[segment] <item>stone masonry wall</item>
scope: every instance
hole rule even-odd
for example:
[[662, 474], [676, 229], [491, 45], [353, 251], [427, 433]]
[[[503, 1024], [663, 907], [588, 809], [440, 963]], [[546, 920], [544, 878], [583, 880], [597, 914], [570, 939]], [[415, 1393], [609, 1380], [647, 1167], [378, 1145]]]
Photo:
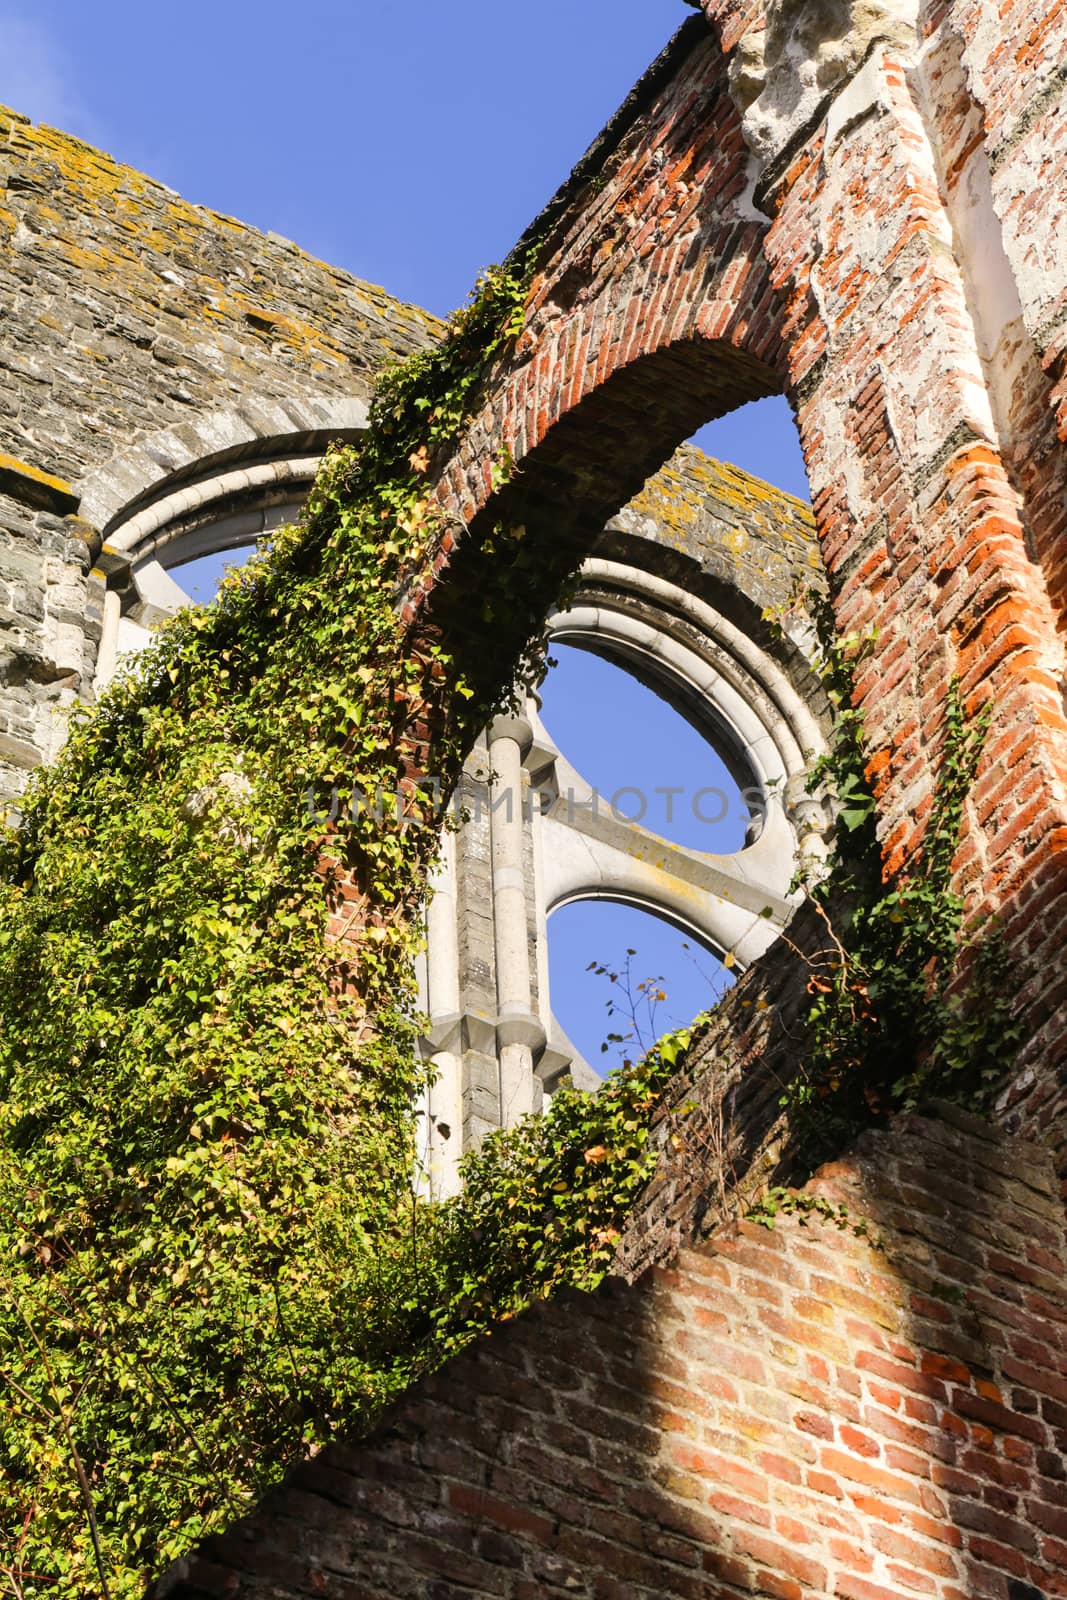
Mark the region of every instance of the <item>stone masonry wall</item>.
[[[63, 737], [66, 709], [90, 682], [99, 628], [99, 601], [87, 579], [105, 529], [98, 508], [145, 489], [145, 465], [159, 477], [204, 454], [265, 435], [303, 435], [338, 415], [330, 400], [366, 402], [375, 370], [438, 337], [437, 320], [301, 253], [295, 245], [181, 201], [172, 191], [71, 138], [0, 109], [0, 743], [0, 796], [19, 791], [29, 769], [54, 754]], [[144, 441], [151, 441], [137, 472], [129, 464]]]
[[801, 1215], [780, 1216], [773, 1230], [742, 1221], [628, 1286], [615, 1282], [593, 1297], [567, 1296], [498, 1331], [416, 1390], [365, 1443], [333, 1443], [235, 1527], [156, 1585], [156, 1599], [326, 1596], [341, 1600], [531, 1599], [559, 1594], [589, 1600], [740, 1600], [740, 1596], [1026, 1600], [1067, 1594], [1067, 1394], [1064, 1383], [1067, 1332], [1062, 1215], [1042, 1152], [971, 1121], [907, 1119], [876, 1135], [814, 1181], [809, 1192], [848, 1206], [849, 1227]]
[[726, 463], [714, 461], [692, 446], [682, 445], [656, 475], [648, 481], [611, 523], [612, 528], [653, 537], [658, 545], [698, 563], [705, 574], [719, 581], [723, 588], [744, 594], [759, 608], [783, 607], [797, 588], [824, 586], [824, 572], [810, 508], [806, 504]]

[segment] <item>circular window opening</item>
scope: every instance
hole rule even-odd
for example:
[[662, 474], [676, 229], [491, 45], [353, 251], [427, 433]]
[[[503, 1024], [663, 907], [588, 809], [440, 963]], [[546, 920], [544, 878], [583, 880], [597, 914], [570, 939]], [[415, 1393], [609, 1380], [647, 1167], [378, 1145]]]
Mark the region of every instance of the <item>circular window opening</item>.
[[612, 661], [572, 644], [553, 643], [549, 651], [554, 663], [541, 686], [542, 720], [561, 752], [588, 783], [611, 803], [614, 814], [688, 849], [727, 855], [744, 848], [752, 815], [739, 786], [713, 744], [661, 694]]
[[547, 930], [553, 1014], [572, 1044], [600, 1074], [638, 1057], [666, 1032], [688, 1025], [696, 1015], [711, 1008], [734, 981], [732, 973], [690, 934], [647, 910], [605, 901], [585, 900], [564, 905], [550, 916]]

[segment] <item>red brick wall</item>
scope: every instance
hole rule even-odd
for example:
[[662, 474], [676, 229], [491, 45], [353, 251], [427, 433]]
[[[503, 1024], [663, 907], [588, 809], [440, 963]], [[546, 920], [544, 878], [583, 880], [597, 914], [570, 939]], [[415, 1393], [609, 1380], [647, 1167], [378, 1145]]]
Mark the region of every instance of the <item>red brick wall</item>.
[[1043, 1152], [968, 1120], [908, 1120], [861, 1143], [811, 1186], [865, 1221], [881, 1247], [822, 1220], [781, 1217], [773, 1230], [738, 1223], [628, 1287], [617, 1281], [594, 1297], [569, 1296], [501, 1329], [413, 1393], [366, 1443], [330, 1445], [248, 1518], [158, 1588], [157, 1595], [394, 1600], [570, 1595], [579, 1600], [737, 1600], [746, 1595], [896, 1600], [903, 1595], [1024, 1600], [1067, 1594], [1067, 1324], [1062, 1217]]
[[[889, 867], [906, 864], [920, 844], [936, 775], [948, 682], [957, 674], [970, 703], [993, 701], [994, 717], [957, 864], [972, 916], [995, 912], [1011, 948], [1028, 1037], [1004, 1114], [1062, 1142], [1067, 988], [1062, 952], [1067, 934], [1067, 728], [1063, 706], [1063, 610], [1067, 584], [1067, 452], [1055, 437], [1052, 346], [1036, 326], [1038, 279], [1047, 304], [1063, 309], [1048, 260], [1064, 214], [1063, 173], [1046, 113], [1062, 59], [1063, 8], [1050, 3], [1006, 10], [1000, 23], [979, 0], [973, 5], [923, 6], [913, 34], [888, 19], [854, 68], [826, 67], [826, 92], [807, 122], [792, 126], [784, 112], [777, 149], [754, 105], [743, 125], [764, 140], [755, 194], [772, 218], [764, 249], [783, 303], [790, 392], [795, 398], [821, 541], [841, 632], [877, 628], [877, 646], [858, 683], [872, 753], [880, 763], [880, 826]], [[783, 7], [705, 4], [735, 62], [751, 59], [794, 13]], [[1020, 192], [1018, 173], [1039, 168], [1050, 184], [1040, 198]], [[772, 58], [771, 89], [790, 63]], [[1025, 81], [1008, 92], [1012, 72]]]
[[[482, 557], [478, 531], [498, 519], [527, 527], [526, 549], [543, 553], [544, 600], [605, 521], [686, 433], [715, 413], [783, 385], [796, 404], [822, 547], [842, 632], [877, 628], [877, 646], [857, 685], [880, 783], [880, 825], [888, 867], [904, 866], [920, 847], [941, 753], [947, 685], [956, 674], [971, 705], [992, 701], [995, 711], [957, 866], [972, 918], [996, 913], [1011, 950], [1028, 1040], [1003, 1111], [1021, 1127], [1052, 1138], [1063, 1125], [1067, 981], [1060, 954], [1067, 936], [1067, 733], [1061, 624], [1067, 597], [1067, 452], [1055, 437], [1053, 334], [1036, 339], [1033, 243], [1033, 206], [1009, 202], [1001, 176], [1032, 138], [1057, 143], [1046, 116], [990, 87], [1008, 68], [985, 61], [980, 0], [926, 6], [915, 29], [878, 40], [856, 68], [828, 75], [814, 114], [783, 129], [779, 149], [753, 151], [742, 51], [794, 15], [787, 7], [705, 0], [723, 43], [695, 17], [534, 228], [539, 267], [517, 351], [489, 385], [481, 415], [439, 479], [438, 493], [453, 524], [428, 587], [410, 596], [408, 615], [462, 629], [463, 605], [450, 615], [448, 597], [491, 591], [501, 556]], [[1050, 0], [1028, 23], [1046, 57], [1056, 36]], [[492, 462], [508, 450], [520, 471], [503, 491], [492, 490]], [[1043, 68], [1034, 74], [1035, 106], [1045, 107], [1053, 80]], [[1061, 304], [1044, 267], [1042, 313]], [[485, 654], [474, 641], [470, 672]]]

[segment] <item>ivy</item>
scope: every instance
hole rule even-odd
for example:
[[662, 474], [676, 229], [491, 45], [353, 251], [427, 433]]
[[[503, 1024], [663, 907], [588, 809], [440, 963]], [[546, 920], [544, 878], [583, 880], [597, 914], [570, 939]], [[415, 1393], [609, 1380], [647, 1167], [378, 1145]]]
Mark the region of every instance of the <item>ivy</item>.
[[[546, 1116], [489, 1139], [465, 1160], [461, 1196], [432, 1206], [414, 1190], [417, 1113], [427, 1087], [411, 968], [438, 818], [419, 780], [431, 770], [447, 795], [471, 742], [520, 676], [540, 671], [540, 620], [565, 558], [540, 554], [518, 521], [477, 527], [464, 544], [493, 557], [492, 591], [455, 584], [448, 627], [404, 604], [429, 589], [450, 533], [430, 488], [522, 325], [528, 270], [493, 269], [437, 348], [382, 376], [362, 443], [328, 452], [300, 523], [225, 583], [213, 607], [183, 611], [72, 732], [61, 758], [33, 781], [20, 825], [0, 842], [0, 1145], [0, 1594], [130, 1600], [158, 1570], [238, 1514], [291, 1464], [341, 1429], [362, 1429], [414, 1379], [502, 1319], [567, 1285], [592, 1289], [609, 1269], [621, 1224], [655, 1161], [651, 1129], [689, 1032], [671, 1036], [591, 1098], [564, 1088]], [[873, 801], [862, 765], [862, 726], [847, 697], [847, 652], [828, 650], [825, 672], [839, 702], [838, 742], [824, 772], [842, 797], [836, 889], [848, 903], [842, 926], [828, 885], [813, 889], [835, 938], [828, 962], [812, 969], [808, 1054], [789, 1106], [815, 1146], [885, 1103], [910, 1104], [936, 1085], [983, 1083], [1010, 1040], [1001, 1005], [962, 1007], [951, 985], [962, 920], [947, 877], [982, 733], [951, 698], [941, 784], [919, 866], [892, 887], [874, 881]], [[974, 955], [975, 982], [999, 982], [995, 945]], [[399, 792], [402, 814], [364, 801]], [[498, 486], [512, 471], [506, 455], [489, 466]]]
[[[437, 835], [415, 781], [423, 758], [447, 787], [511, 675], [511, 640], [481, 646], [486, 663], [476, 688], [432, 628], [411, 629], [400, 600], [426, 586], [445, 528], [429, 489], [435, 466], [467, 426], [489, 372], [516, 335], [527, 291], [525, 271], [496, 268], [452, 323], [444, 343], [381, 379], [364, 442], [328, 453], [299, 525], [276, 534], [271, 550], [225, 581], [215, 606], [184, 611], [72, 732], [61, 758], [32, 784], [21, 821], [0, 848], [0, 1362], [6, 1387], [0, 1418], [0, 1567], [9, 1595], [135, 1595], [148, 1577], [246, 1504], [292, 1460], [393, 1395], [414, 1363], [408, 1257], [417, 1107], [426, 1087], [412, 974], [423, 886]], [[408, 815], [359, 804], [359, 797], [398, 791]], [[518, 595], [515, 627], [536, 635], [542, 617]], [[327, 909], [343, 937], [326, 941]]]
[[836, 638], [828, 602], [818, 594], [806, 596], [822, 645], [820, 673], [835, 713], [832, 747], [812, 768], [808, 789], [829, 788], [837, 800], [835, 850], [830, 873], [805, 885], [829, 936], [823, 952], [806, 959], [810, 967], [804, 1043], [798, 1072], [783, 1099], [803, 1167], [808, 1170], [844, 1147], [861, 1127], [940, 1096], [980, 1110], [1004, 1077], [1021, 1036], [1007, 979], [1008, 959], [994, 922], [964, 934], [964, 906], [953, 879], [966, 801], [973, 784], [993, 709], [988, 703], [967, 714], [956, 679], [948, 683], [942, 741], [930, 808], [920, 844], [908, 866], [888, 882], [884, 877], [862, 713], [853, 703], [854, 668], [874, 647], [874, 636]]
[[746, 1218], [769, 1230], [773, 1228], [779, 1216], [794, 1216], [803, 1227], [813, 1220], [832, 1226], [839, 1232], [849, 1232], [855, 1237], [867, 1240], [873, 1249], [883, 1250], [884, 1246], [879, 1238], [871, 1233], [869, 1222], [865, 1217], [852, 1215], [844, 1202], [833, 1202], [826, 1197], [809, 1191], [792, 1189], [781, 1186], [771, 1186], [763, 1192], [746, 1212]]
[[536, 1299], [547, 1299], [561, 1288], [595, 1289], [612, 1265], [623, 1222], [655, 1166], [658, 1150], [650, 1132], [679, 1063], [701, 1021], [698, 1017], [690, 1027], [667, 1034], [637, 1062], [609, 1073], [595, 1097], [565, 1085], [554, 1093], [549, 1111], [489, 1138], [462, 1162], [463, 1190], [454, 1200], [428, 1211], [417, 1285], [433, 1360], [439, 1360], [497, 1322], [509, 1320]]

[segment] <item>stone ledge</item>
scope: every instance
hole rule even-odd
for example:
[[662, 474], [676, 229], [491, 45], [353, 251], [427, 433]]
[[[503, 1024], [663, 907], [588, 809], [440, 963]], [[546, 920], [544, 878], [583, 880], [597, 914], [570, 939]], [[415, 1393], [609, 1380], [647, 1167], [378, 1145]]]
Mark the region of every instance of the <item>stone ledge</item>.
[[78, 509], [79, 496], [68, 482], [26, 462], [0, 452], [0, 490], [25, 504], [63, 516], [69, 515]]
[[43, 758], [40, 751], [27, 742], [6, 734], [0, 733], [0, 761], [23, 770], [30, 771], [41, 765]]

